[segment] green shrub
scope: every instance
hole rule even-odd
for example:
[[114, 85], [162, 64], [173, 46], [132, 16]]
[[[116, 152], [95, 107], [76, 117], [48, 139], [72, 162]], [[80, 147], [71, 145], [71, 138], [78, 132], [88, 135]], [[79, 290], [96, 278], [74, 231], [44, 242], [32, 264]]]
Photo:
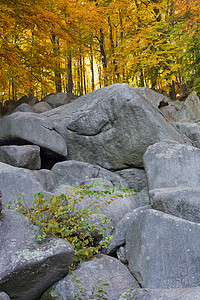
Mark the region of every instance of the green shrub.
[[[73, 267], [79, 263], [85, 261], [90, 260], [101, 252], [102, 248], [107, 246], [112, 237], [106, 233], [106, 229], [112, 229], [106, 224], [112, 219], [108, 219], [105, 215], [98, 213], [98, 209], [103, 205], [107, 205], [117, 197], [121, 197], [133, 195], [135, 191], [128, 189], [124, 189], [120, 187], [112, 188], [103, 184], [103, 182], [97, 182], [90, 185], [84, 186], [77, 186], [68, 191], [66, 194], [62, 194], [58, 196], [47, 198], [41, 193], [35, 193], [34, 202], [32, 206], [29, 206], [23, 198], [24, 194], [18, 194], [20, 197], [12, 203], [9, 204], [9, 208], [14, 205], [15, 209], [23, 214], [41, 228], [41, 233], [37, 238], [39, 242], [46, 237], [47, 233], [51, 233], [56, 237], [65, 239], [75, 248], [75, 255]], [[93, 197], [96, 196], [96, 201], [91, 202], [91, 204], [85, 208], [79, 210], [76, 205], [86, 197]], [[96, 243], [93, 233], [97, 231], [100, 236], [100, 242]], [[95, 190], [95, 187], [99, 186], [100, 183], [104, 188], [104, 191]], [[102, 203], [102, 197], [104, 197], [107, 196], [104, 203]], [[116, 193], [117, 190], [121, 191]]]

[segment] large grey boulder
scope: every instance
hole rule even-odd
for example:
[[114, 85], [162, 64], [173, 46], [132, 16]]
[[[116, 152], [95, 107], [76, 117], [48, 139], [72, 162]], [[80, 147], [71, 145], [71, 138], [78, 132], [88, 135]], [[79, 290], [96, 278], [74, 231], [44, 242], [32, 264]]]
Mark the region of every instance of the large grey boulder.
[[[123, 300], [126, 295], [131, 295], [133, 296], [127, 299], [129, 299], [135, 300], [133, 299], [140, 300], [199, 300], [200, 298], [200, 287], [194, 287], [192, 288], [188, 288], [168, 289], [135, 289], [131, 291], [129, 290], [126, 292], [122, 293], [122, 295], [118, 297], [117, 300], [122, 300]], [[115, 298], [111, 300], [116, 300]]]
[[[92, 293], [98, 293], [98, 289], [94, 289], [94, 286], [99, 286], [99, 287], [103, 284], [109, 284], [103, 290], [108, 294], [104, 296], [110, 299], [117, 299], [117, 294], [121, 293], [131, 286], [135, 286], [135, 288], [138, 288], [138, 284], [127, 268], [115, 258], [101, 254], [95, 259], [91, 261], [82, 263], [75, 270], [72, 275], [68, 275], [63, 279], [53, 286], [54, 290], [57, 295], [57, 299], [64, 300], [70, 300], [74, 299], [73, 296], [77, 293], [82, 300], [87, 298], [92, 299]], [[83, 299], [78, 288], [76, 288], [77, 285], [82, 286], [82, 290], [86, 295]], [[81, 283], [72, 282], [71, 280], [73, 276], [78, 276], [77, 278]], [[44, 300], [53, 299], [46, 294], [44, 297]]]
[[69, 153], [68, 160], [77, 160], [99, 165], [106, 169], [117, 170], [129, 167], [143, 167], [142, 157], [148, 146], [166, 138], [178, 141], [181, 143], [190, 142], [186, 137], [176, 131], [171, 124], [168, 123], [157, 109], [152, 106], [150, 102], [145, 99], [138, 90], [125, 84], [115, 84], [92, 92], [79, 98], [75, 101], [67, 105], [63, 106], [42, 114], [54, 123], [54, 127], [58, 133], [62, 135], [68, 146]]
[[41, 165], [40, 152], [40, 147], [35, 145], [17, 146], [11, 145], [13, 146], [0, 146], [0, 162], [1, 162], [17, 167], [19, 167], [33, 170], [36, 169], [40, 169]]
[[141, 191], [148, 186], [146, 174], [144, 170], [144, 169], [133, 168], [131, 169], [125, 169], [118, 171], [115, 172], [122, 177], [128, 184], [128, 188], [134, 189], [136, 192], [140, 192]]
[[37, 242], [37, 238], [40, 233], [40, 229], [19, 213], [15, 211], [5, 209], [0, 223], [0, 291], [4, 291], [9, 295], [11, 299], [26, 300], [35, 300], [39, 299], [45, 290], [64, 276], [67, 275], [69, 267], [73, 261], [74, 257], [74, 249], [67, 241], [50, 236], [41, 242]]
[[73, 101], [79, 97], [71, 93], [65, 93], [61, 92], [59, 93], [53, 93], [48, 95], [42, 99], [42, 102], [48, 103], [52, 108], [56, 108], [62, 105], [67, 104]]
[[61, 135], [54, 130], [52, 122], [40, 114], [28, 113], [17, 112], [11, 115], [7, 116], [0, 120], [0, 129], [1, 127], [0, 136], [0, 145], [15, 144], [34, 144], [40, 146], [42, 151], [48, 154], [52, 154], [63, 157], [67, 157], [67, 147], [65, 142]]
[[174, 122], [173, 124], [185, 135], [193, 142], [193, 145], [199, 148], [200, 148], [200, 125], [199, 123], [183, 122]]
[[199, 271], [200, 255], [198, 250], [200, 246], [200, 224], [198, 224], [181, 219], [162, 212], [151, 209], [142, 211], [133, 222], [127, 233], [126, 242], [126, 254], [129, 264], [129, 268], [138, 281], [140, 282], [142, 287], [149, 288], [167, 289], [170, 288], [180, 288], [195, 287], [200, 285], [200, 275]]
[[172, 101], [170, 98], [162, 94], [158, 93], [151, 89], [147, 87], [139, 87], [135, 88], [142, 96], [143, 97], [149, 102], [156, 108], [159, 108], [164, 105], [165, 106], [169, 105]]
[[116, 186], [120, 186], [127, 187], [126, 181], [117, 174], [113, 172], [111, 172], [97, 165], [93, 165], [85, 162], [81, 162], [72, 160], [73, 161], [67, 161], [56, 163], [51, 170], [54, 173], [56, 180], [58, 186], [64, 184], [73, 186], [80, 185], [82, 182], [92, 178], [101, 178], [106, 180], [110, 180], [113, 185]]
[[168, 105], [170, 106], [164, 106], [160, 108], [161, 111], [165, 117], [169, 122], [169, 120], [171, 121], [175, 121], [175, 122], [179, 121], [179, 117], [180, 119], [178, 111], [173, 105]]
[[3, 204], [4, 206], [8, 204], [8, 202], [15, 200], [19, 197], [14, 194], [19, 193], [24, 193], [26, 196], [21, 196], [30, 206], [33, 202], [34, 196], [35, 193], [53, 189], [53, 174], [48, 170], [44, 178], [44, 172], [39, 170], [40, 171], [33, 171], [21, 168], [14, 167], [0, 162], [0, 188], [2, 192]]
[[20, 105], [16, 107], [12, 113], [19, 112], [33, 112], [33, 111], [32, 107], [28, 104], [27, 103], [24, 103], [20, 104]]
[[112, 254], [118, 248], [126, 243], [126, 236], [127, 232], [131, 226], [132, 222], [138, 217], [138, 213], [139, 214], [145, 210], [152, 208], [149, 206], [145, 206], [143, 207], [137, 208], [135, 209], [131, 212], [129, 212], [123, 216], [123, 217], [117, 224], [112, 234], [113, 236], [108, 246], [105, 250], [104, 252], [107, 254]]
[[185, 122], [195, 122], [200, 121], [200, 100], [195, 91], [191, 93], [185, 101], [183, 105], [179, 111], [180, 119], [180, 121]]
[[146, 172], [148, 180], [149, 190], [160, 188], [167, 188], [183, 186], [194, 187], [200, 187], [200, 150], [194, 147], [188, 145], [180, 144], [174, 141], [165, 140], [150, 146], [145, 153], [143, 157]]
[[40, 102], [35, 104], [32, 106], [32, 109], [34, 113], [41, 113], [51, 110], [52, 108], [48, 103], [44, 102]]
[[151, 190], [150, 193], [151, 204], [155, 210], [159, 210], [190, 221], [200, 223], [200, 187], [193, 188], [189, 187], [180, 187], [176, 188], [168, 188]]

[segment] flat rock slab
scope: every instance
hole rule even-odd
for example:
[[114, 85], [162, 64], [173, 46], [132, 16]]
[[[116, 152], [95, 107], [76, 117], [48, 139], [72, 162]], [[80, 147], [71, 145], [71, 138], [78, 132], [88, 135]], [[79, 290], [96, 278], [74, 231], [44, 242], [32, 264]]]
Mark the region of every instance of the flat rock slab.
[[200, 187], [200, 150], [194, 147], [187, 145], [178, 143], [174, 141], [164, 140], [164, 141], [157, 143], [153, 145], [149, 146], [143, 157], [144, 164], [148, 180], [149, 190], [160, 188], [169, 188], [182, 186], [189, 187]]
[[190, 221], [200, 223], [200, 188], [180, 187], [176, 188], [160, 189], [151, 190], [150, 193], [151, 204], [155, 210], [159, 210]]
[[151, 209], [149, 209], [140, 213], [137, 218], [133, 222], [127, 233], [126, 240], [126, 255], [129, 263], [129, 267], [134, 276], [141, 284], [145, 288], [156, 288], [160, 289], [196, 287], [200, 285], [200, 274], [199, 270], [200, 262], [200, 255], [199, 251], [200, 243], [200, 224], [198, 224], [175, 217], [165, 213]]
[[0, 146], [0, 162], [1, 162], [17, 167], [19, 167], [33, 170], [36, 169], [40, 169], [41, 165], [40, 152], [40, 147], [35, 145], [17, 146], [12, 146], [14, 145], [10, 146]]
[[[100, 286], [103, 284], [108, 284], [108, 286], [104, 287], [104, 291], [108, 294], [104, 296], [110, 299], [115, 295], [121, 293], [131, 286], [135, 286], [136, 289], [139, 285], [138, 284], [129, 271], [123, 264], [116, 259], [112, 257], [104, 255], [99, 255], [99, 257], [91, 261], [87, 262], [81, 263], [78, 267], [73, 273], [73, 275], [67, 275], [64, 279], [59, 281], [55, 286], [54, 284], [54, 289], [60, 300], [70, 300], [74, 299], [73, 296], [77, 293], [81, 297], [79, 289], [75, 288], [75, 286], [80, 285], [82, 286], [82, 290], [86, 293], [86, 297], [91, 299], [94, 286]], [[79, 276], [76, 278], [82, 282], [79, 284], [71, 282], [72, 276]], [[94, 289], [94, 293], [98, 293], [98, 289]], [[45, 300], [49, 299], [48, 296], [43, 298]]]
[[143, 167], [142, 157], [148, 146], [166, 138], [178, 141], [181, 143], [190, 143], [189, 139], [178, 132], [172, 125], [167, 122], [158, 109], [154, 108], [150, 102], [144, 98], [138, 90], [125, 84], [115, 84], [92, 92], [79, 98], [71, 103], [44, 113], [42, 115], [52, 121], [56, 130], [63, 137], [67, 144], [69, 153], [68, 160], [77, 160], [99, 165], [106, 169], [117, 170], [130, 167]]
[[130, 290], [125, 293], [124, 293], [116, 299], [116, 298], [111, 299], [113, 300], [123, 300], [122, 296], [128, 295], [128, 294], [132, 294], [132, 297], [128, 298], [134, 300], [134, 299], [139, 300], [199, 300], [200, 298], [200, 287], [196, 287], [192, 288], [188, 288], [170, 289], [148, 289], [146, 290], [142, 289], [133, 291], [130, 293]]
[[33, 300], [39, 299], [44, 291], [57, 281], [68, 273], [68, 269], [73, 261], [74, 255], [74, 249], [67, 241], [50, 236], [41, 242], [37, 242], [37, 238], [41, 230], [22, 215], [16, 211], [10, 210], [4, 210], [3, 214], [0, 221], [0, 290], [5, 292], [9, 295], [11, 299], [26, 300], [28, 299]]
[[49, 120], [40, 114], [30, 113], [17, 112], [13, 114], [8, 116], [7, 116], [0, 120], [0, 129], [1, 127], [0, 136], [0, 145], [16, 144], [20, 143], [25, 144], [34, 144], [40, 146], [46, 153], [51, 154], [53, 153], [63, 157], [67, 157], [67, 147], [65, 142], [61, 135], [54, 130], [53, 125]]

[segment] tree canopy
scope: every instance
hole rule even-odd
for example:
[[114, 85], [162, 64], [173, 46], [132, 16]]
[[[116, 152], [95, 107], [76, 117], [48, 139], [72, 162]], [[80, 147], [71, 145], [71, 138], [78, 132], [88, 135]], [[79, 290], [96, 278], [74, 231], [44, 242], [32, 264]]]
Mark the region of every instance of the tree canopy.
[[184, 94], [185, 90], [194, 89], [200, 94], [200, 41], [199, 37], [200, 9], [199, 0], [83, 0], [0, 0], [0, 10], [1, 14], [0, 25], [0, 85], [1, 101], [10, 99], [17, 100], [21, 95], [34, 93], [40, 98], [51, 92], [73, 92], [80, 95], [113, 83], [127, 83], [134, 86], [147, 86], [159, 91], [169, 93], [174, 100], [178, 94]]

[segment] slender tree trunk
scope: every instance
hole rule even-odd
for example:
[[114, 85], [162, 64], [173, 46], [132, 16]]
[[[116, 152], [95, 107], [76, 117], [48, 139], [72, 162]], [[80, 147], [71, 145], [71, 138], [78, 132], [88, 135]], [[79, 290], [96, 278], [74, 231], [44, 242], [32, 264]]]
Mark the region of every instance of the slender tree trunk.
[[87, 94], [86, 80], [85, 67], [85, 59], [83, 55], [83, 75], [84, 89], [84, 93]]
[[72, 59], [71, 52], [69, 49], [67, 57], [67, 91], [68, 93], [72, 93], [73, 89], [73, 82], [72, 67]]
[[102, 61], [103, 68], [104, 74], [104, 84], [105, 86], [108, 85], [107, 78], [107, 61], [104, 45], [104, 34], [102, 28], [100, 28], [100, 50]]
[[83, 71], [82, 62], [81, 49], [79, 49], [79, 59], [80, 73], [80, 95], [83, 95]]
[[90, 44], [90, 62], [91, 76], [91, 90], [93, 91], [95, 89], [94, 78], [94, 64], [93, 51], [92, 44]]
[[[56, 61], [54, 73], [55, 77], [55, 82], [56, 92], [62, 92], [61, 74], [60, 69], [60, 64], [61, 63], [57, 62]], [[56, 39], [56, 35], [54, 34], [51, 35], [51, 39], [53, 46], [53, 51], [57, 58], [59, 59], [59, 39]]]

